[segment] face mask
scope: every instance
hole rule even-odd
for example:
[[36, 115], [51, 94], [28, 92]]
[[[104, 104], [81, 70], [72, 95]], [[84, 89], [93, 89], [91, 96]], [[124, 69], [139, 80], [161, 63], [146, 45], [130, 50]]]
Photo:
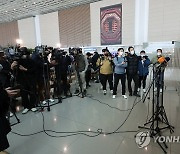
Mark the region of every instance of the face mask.
[[141, 54], [141, 57], [144, 57], [145, 55], [146, 54]]
[[119, 54], [121, 57], [124, 53], [125, 52], [119, 52]]
[[160, 56], [161, 54], [161, 52], [158, 52], [157, 55]]
[[135, 51], [133, 50], [129, 52], [131, 53], [129, 54], [134, 55]]

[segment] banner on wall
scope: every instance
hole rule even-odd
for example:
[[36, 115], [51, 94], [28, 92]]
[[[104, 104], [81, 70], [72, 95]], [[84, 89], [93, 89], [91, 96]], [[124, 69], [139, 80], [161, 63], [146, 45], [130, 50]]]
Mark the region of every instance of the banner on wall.
[[101, 36], [101, 45], [110, 45], [121, 44], [122, 42], [122, 4], [117, 4], [119, 5], [115, 5], [106, 7], [100, 9], [100, 18]]

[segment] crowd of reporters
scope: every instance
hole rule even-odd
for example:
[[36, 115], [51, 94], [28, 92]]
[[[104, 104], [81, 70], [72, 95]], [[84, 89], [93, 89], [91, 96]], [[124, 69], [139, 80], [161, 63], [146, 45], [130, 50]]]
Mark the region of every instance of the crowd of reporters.
[[[0, 51], [0, 78], [1, 98], [2, 100], [0, 104], [1, 114], [0, 126], [7, 122], [2, 118], [5, 118], [5, 114], [8, 110], [12, 111], [14, 109], [8, 107], [9, 103], [8, 94], [11, 96], [20, 96], [22, 101], [22, 105], [25, 109], [21, 112], [25, 114], [29, 111], [37, 112], [37, 105], [41, 103], [44, 105], [49, 101], [53, 101], [54, 96], [61, 97], [67, 97], [71, 95], [71, 80], [73, 73], [75, 76], [75, 94], [81, 93], [86, 94], [88, 88], [91, 86], [90, 82], [92, 79], [96, 83], [101, 82], [103, 95], [107, 95], [107, 80], [109, 84], [110, 93], [112, 94], [112, 98], [116, 98], [119, 81], [120, 79], [122, 88], [121, 93], [123, 98], [127, 99], [126, 90], [126, 80], [128, 86], [129, 96], [141, 97], [138, 93], [143, 85], [143, 92], [146, 92], [146, 81], [149, 70], [149, 66], [152, 62], [155, 64], [162, 55], [162, 49], [157, 49], [157, 55], [151, 61], [144, 50], [137, 54], [131, 45], [125, 53], [124, 48], [119, 48], [116, 55], [112, 55], [107, 48], [102, 50], [102, 54], [98, 54], [97, 52], [83, 54], [82, 49], [78, 48], [69, 49], [69, 53], [59, 49], [54, 49], [51, 47], [36, 47], [34, 52], [31, 54], [26, 47], [18, 48], [14, 53], [11, 48], [9, 51], [9, 56], [4, 51]], [[4, 145], [0, 145], [0, 151], [2, 151], [8, 147], [8, 142]], [[7, 141], [6, 134], [11, 130], [8, 128], [6, 133], [1, 134], [0, 139], [4, 137]], [[16, 98], [12, 98], [10, 103], [16, 102]], [[133, 82], [134, 89], [132, 89], [132, 80]], [[14, 87], [13, 89], [9, 89], [9, 87]], [[50, 92], [53, 87], [54, 91]], [[21, 91], [16, 91], [16, 89]]]

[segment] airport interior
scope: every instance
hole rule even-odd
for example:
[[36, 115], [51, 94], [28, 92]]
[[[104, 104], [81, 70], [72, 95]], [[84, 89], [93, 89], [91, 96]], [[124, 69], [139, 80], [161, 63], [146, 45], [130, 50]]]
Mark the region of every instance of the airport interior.
[[180, 154], [180, 16], [180, 0], [54, 0], [0, 0], [0, 7], [0, 154]]

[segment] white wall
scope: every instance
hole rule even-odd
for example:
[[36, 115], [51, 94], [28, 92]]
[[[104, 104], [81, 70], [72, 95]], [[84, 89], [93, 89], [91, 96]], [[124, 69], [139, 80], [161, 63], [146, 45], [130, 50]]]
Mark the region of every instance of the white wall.
[[58, 12], [55, 12], [47, 14], [43, 15], [40, 15], [39, 17], [40, 25], [41, 41], [43, 45], [46, 45], [56, 47], [57, 43], [60, 43], [59, 30], [59, 29]]
[[35, 33], [35, 27], [34, 18], [32, 17], [33, 18], [21, 19], [23, 20], [18, 20], [19, 36], [20, 40], [21, 38], [23, 42], [22, 46], [25, 46], [29, 48], [34, 48], [36, 46]]
[[149, 40], [150, 42], [169, 41], [176, 40], [180, 40], [180, 0], [149, 0], [150, 5], [149, 12]]
[[126, 45], [133, 44], [134, 44], [135, 29], [134, 24], [135, 26], [135, 0], [105, 0], [94, 3], [91, 3], [90, 7], [91, 19], [91, 45], [93, 46], [97, 46], [101, 45], [100, 30], [100, 8], [113, 5], [122, 3], [122, 44]]

